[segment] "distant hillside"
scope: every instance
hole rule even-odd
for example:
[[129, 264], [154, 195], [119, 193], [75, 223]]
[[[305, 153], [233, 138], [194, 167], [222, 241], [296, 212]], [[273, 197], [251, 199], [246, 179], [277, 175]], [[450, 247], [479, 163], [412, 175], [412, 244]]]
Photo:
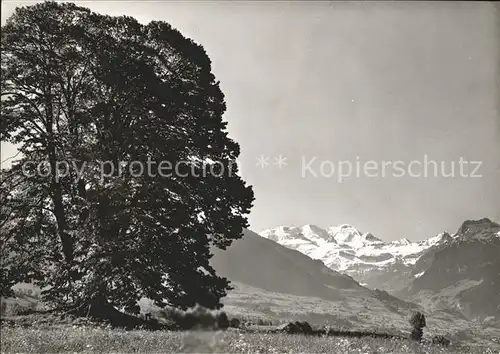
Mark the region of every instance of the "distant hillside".
[[[408, 333], [408, 318], [405, 311], [396, 312], [387, 308], [386, 303], [372, 297], [365, 298], [356, 296], [351, 297], [342, 301], [330, 301], [314, 297], [304, 297], [267, 291], [236, 282], [232, 284], [236, 287], [223, 300], [225, 311], [232, 316], [237, 316], [242, 318], [271, 320], [276, 322], [298, 320], [305, 320], [316, 325], [328, 324], [337, 329], [375, 331], [383, 333]], [[440, 311], [435, 313], [426, 313], [427, 326], [424, 332], [424, 338], [428, 339], [435, 335], [444, 335], [455, 343], [465, 344], [473, 346], [486, 346], [500, 350], [500, 335], [497, 324], [493, 323], [488, 324], [469, 321], [446, 312]], [[400, 353], [393, 350], [374, 351], [378, 353]], [[381, 292], [377, 295], [383, 300], [388, 294]], [[468, 353], [479, 353], [483, 351], [468, 351]], [[390, 304], [395, 300], [389, 295]], [[419, 349], [418, 353], [425, 353]]]
[[312, 296], [330, 300], [342, 300], [339, 290], [351, 290], [368, 296], [371, 292], [360, 285], [349, 276], [343, 275], [326, 267], [321, 261], [312, 259], [297, 251], [291, 250], [272, 241], [264, 239], [257, 234], [249, 230], [245, 230], [242, 239], [236, 241], [225, 250], [214, 250], [215, 254], [211, 262], [218, 274], [226, 277], [233, 281], [239, 282], [269, 291], [284, 293], [302, 296]]
[[[315, 260], [297, 251], [291, 250], [275, 242], [263, 238], [250, 230], [246, 230], [242, 239], [236, 241], [224, 251], [215, 250], [215, 254], [211, 262], [218, 274], [226, 277], [233, 282], [254, 288], [258, 288], [264, 291], [289, 295], [326, 300], [336, 304], [335, 307], [342, 307], [345, 313], [363, 311], [380, 316], [384, 315], [393, 316], [407, 316], [411, 310], [419, 309], [417, 305], [397, 298], [383, 291], [374, 291], [362, 286], [350, 277], [339, 273], [328, 268], [320, 260]], [[334, 314], [338, 311], [332, 306], [330, 314]]]

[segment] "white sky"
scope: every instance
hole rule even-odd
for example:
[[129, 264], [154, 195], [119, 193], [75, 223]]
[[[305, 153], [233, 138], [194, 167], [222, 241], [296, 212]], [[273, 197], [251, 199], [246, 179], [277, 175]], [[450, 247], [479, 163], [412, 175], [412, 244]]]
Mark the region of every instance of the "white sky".
[[[445, 230], [454, 232], [465, 219], [487, 217], [500, 220], [500, 121], [499, 102], [500, 28], [493, 4], [466, 2], [332, 2], [182, 2], [92, 1], [78, 3], [100, 13], [132, 16], [144, 23], [154, 20], [166, 20], [188, 37], [204, 46], [213, 63], [213, 70], [225, 94], [228, 107], [225, 117], [231, 137], [240, 143], [242, 151], [241, 160], [244, 178], [254, 187], [256, 201], [250, 218], [251, 228], [256, 231], [281, 225], [315, 224], [322, 227], [346, 223], [386, 240], [405, 237], [413, 240], [427, 238]], [[460, 178], [457, 164], [455, 178], [370, 177], [351, 177], [339, 184], [336, 174], [331, 177], [301, 176], [301, 159], [318, 158], [313, 168], [319, 173], [319, 162], [326, 160], [336, 163], [340, 160], [365, 161], [401, 160], [407, 164], [414, 160], [423, 160], [425, 154], [430, 160], [445, 161], [447, 170], [461, 159], [483, 161], [480, 171], [482, 178]], [[2, 1], [2, 24], [18, 4]], [[287, 165], [280, 170], [271, 163], [280, 154], [287, 157]], [[271, 157], [270, 165], [262, 168], [255, 165], [260, 154]], [[2, 144], [1, 160], [13, 155], [15, 150], [7, 144]]]

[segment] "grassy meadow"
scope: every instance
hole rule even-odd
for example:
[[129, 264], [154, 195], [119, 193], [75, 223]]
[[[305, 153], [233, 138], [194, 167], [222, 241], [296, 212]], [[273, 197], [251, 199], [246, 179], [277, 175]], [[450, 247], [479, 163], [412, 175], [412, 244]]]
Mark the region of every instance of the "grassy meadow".
[[[407, 336], [409, 328], [406, 308], [389, 311], [383, 303], [367, 303], [361, 298], [350, 297], [348, 301], [333, 302], [320, 299], [269, 292], [236, 283], [235, 288], [224, 300], [224, 310], [230, 318], [239, 318], [242, 328], [231, 328], [225, 331], [170, 331], [124, 330], [111, 328], [103, 324], [93, 323], [84, 318], [60, 315], [35, 313], [30, 315], [11, 313], [3, 317], [0, 340], [2, 353], [329, 353], [398, 354], [415, 353], [500, 354], [500, 330], [496, 323], [488, 325], [457, 319], [446, 313], [426, 313], [428, 325], [424, 330], [424, 343], [418, 344], [409, 340], [366, 337], [357, 338], [341, 336], [323, 337], [270, 333], [271, 326], [297, 320], [306, 320], [314, 326], [326, 325], [337, 330], [376, 332]], [[161, 311], [153, 306], [150, 301], [143, 299], [140, 303], [143, 313], [150, 312], [160, 322], [165, 321]], [[428, 344], [433, 335], [443, 335], [452, 341], [450, 347]], [[21, 305], [33, 298], [25, 296]], [[39, 309], [44, 306], [37, 304]]]
[[43, 328], [2, 327], [1, 332], [2, 353], [250, 353], [320, 353], [409, 354], [459, 353], [482, 354], [495, 354], [499, 352], [489, 348], [473, 349], [454, 346], [446, 348], [433, 345], [417, 344], [408, 340], [389, 340], [373, 338], [312, 337], [298, 335], [259, 333], [245, 333], [238, 330], [217, 331], [213, 332], [203, 331], [172, 332], [168, 331], [158, 331], [154, 332], [141, 330], [127, 331], [121, 330], [71, 326]]

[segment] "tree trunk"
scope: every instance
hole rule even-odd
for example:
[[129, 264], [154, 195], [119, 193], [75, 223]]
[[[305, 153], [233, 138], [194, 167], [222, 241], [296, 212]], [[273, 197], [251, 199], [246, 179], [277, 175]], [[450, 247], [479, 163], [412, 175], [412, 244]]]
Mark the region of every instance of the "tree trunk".
[[71, 314], [81, 317], [88, 317], [108, 322], [114, 327], [119, 327], [129, 329], [134, 329], [140, 327], [145, 327], [149, 329], [160, 329], [163, 327], [155, 321], [146, 321], [138, 317], [121, 312], [109, 303], [103, 295], [97, 295], [91, 300], [76, 307], [74, 310], [70, 311]]
[[67, 264], [70, 265], [73, 260], [73, 242], [70, 235], [67, 232], [68, 229], [66, 219], [60, 182], [59, 183], [56, 169], [57, 167], [57, 158], [53, 142], [49, 142], [48, 150], [49, 160], [51, 171], [51, 180], [52, 198], [54, 205], [54, 212], [58, 227], [58, 233], [60, 238], [65, 259]]

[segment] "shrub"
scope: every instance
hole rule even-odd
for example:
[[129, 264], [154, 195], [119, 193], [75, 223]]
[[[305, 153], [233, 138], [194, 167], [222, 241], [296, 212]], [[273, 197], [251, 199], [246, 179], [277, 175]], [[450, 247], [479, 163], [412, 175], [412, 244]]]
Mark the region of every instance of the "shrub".
[[435, 344], [443, 346], [449, 346], [451, 342], [451, 341], [443, 336], [437, 335], [432, 338], [432, 343]]
[[190, 311], [185, 312], [171, 308], [163, 310], [161, 313], [162, 317], [172, 324], [181, 329], [186, 330], [197, 328], [214, 329], [217, 324], [217, 320], [215, 316], [209, 311], [201, 306], [197, 306], [197, 307]]
[[314, 333], [313, 332], [313, 330], [311, 326], [308, 322], [304, 321], [300, 322], [298, 321], [294, 323], [300, 328], [301, 333], [308, 334]]
[[240, 320], [236, 318], [232, 318], [230, 321], [229, 326], [233, 328], [239, 328], [240, 326]]
[[206, 308], [199, 306], [194, 309], [194, 310], [191, 314], [194, 318], [193, 322], [195, 323], [195, 327], [202, 328], [208, 328], [212, 329], [216, 326], [217, 321], [216, 317], [209, 311]]
[[423, 328], [427, 326], [426, 325], [425, 317], [422, 313], [417, 311], [410, 317], [409, 322], [413, 329], [412, 330], [410, 338], [414, 340], [419, 341], [422, 339], [423, 333]]
[[227, 329], [229, 326], [229, 321], [228, 317], [225, 312], [222, 312], [218, 314], [216, 318], [217, 323], [217, 327], [220, 329]]
[[214, 313], [201, 306], [198, 306], [193, 309], [185, 312], [174, 308], [167, 308], [160, 311], [160, 316], [169, 324], [183, 330], [200, 329], [212, 329], [210, 330], [220, 329], [224, 330], [230, 327], [238, 328], [240, 325], [240, 320], [236, 318], [230, 319], [226, 313], [222, 311], [217, 314]]

